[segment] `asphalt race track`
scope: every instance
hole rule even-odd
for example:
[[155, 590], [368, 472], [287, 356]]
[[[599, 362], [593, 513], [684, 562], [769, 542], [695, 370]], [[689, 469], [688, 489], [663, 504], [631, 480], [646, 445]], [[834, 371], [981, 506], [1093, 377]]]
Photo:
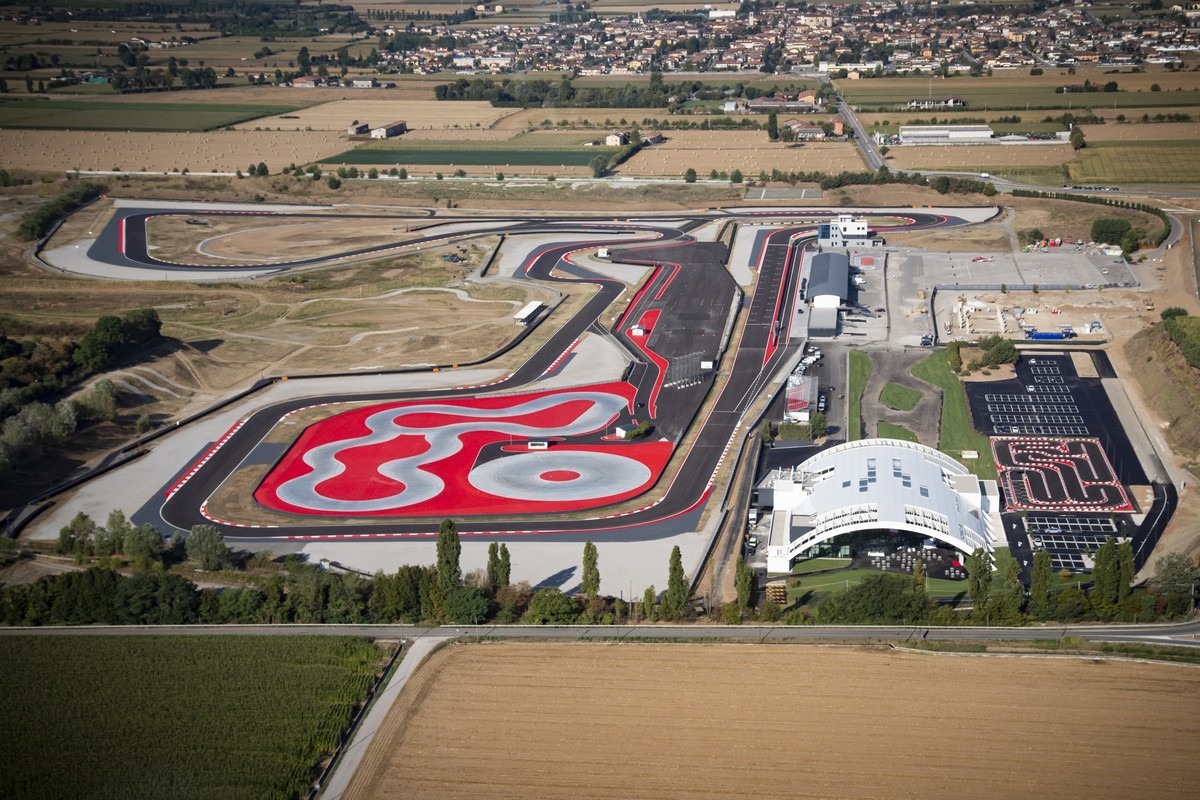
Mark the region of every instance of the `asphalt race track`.
[[[694, 530], [718, 468], [736, 449], [735, 433], [746, 410], [802, 342], [791, 337], [792, 305], [800, 279], [800, 253], [816, 233], [812, 225], [782, 228], [766, 236], [753, 258], [759, 273], [756, 293], [741, 303], [747, 323], [727, 344], [735, 353], [722, 389], [701, 420], [696, 417], [716, 378], [697, 366], [701, 360], [718, 360], [722, 334], [740, 293], [724, 264], [729, 256], [725, 244], [696, 241], [686, 231], [713, 220], [749, 221], [765, 214], [759, 211], [656, 215], [621, 221], [593, 216], [452, 218], [455, 230], [314, 259], [263, 265], [264, 271], [278, 272], [473, 235], [561, 235], [563, 239], [530, 252], [516, 276], [540, 282], [590, 284], [598, 288], [589, 300], [514, 372], [487, 387], [313, 397], [263, 407], [246, 418], [196, 465], [168, 490], [159, 515], [167, 524], [184, 531], [199, 523], [217, 524], [228, 538], [338, 539], [431, 536], [437, 532], [432, 517], [454, 516], [462, 535], [480, 537], [530, 534], [577, 542], [600, 530], [612, 541], [642, 541]], [[309, 406], [350, 402], [376, 402], [376, 418], [346, 435], [313, 436], [310, 448], [291, 447], [256, 493], [259, 504], [278, 509], [292, 522], [256, 527], [211, 517], [205, 508], [210, 497], [285, 415]], [[621, 382], [576, 388], [569, 401], [546, 392], [545, 408], [529, 408], [505, 422], [518, 400], [510, 396], [496, 405], [495, 393], [531, 392], [522, 402], [537, 397], [536, 382], [589, 331], [616, 339], [635, 361]], [[154, 259], [146, 250], [145, 221], [166, 214], [216, 216], [226, 212], [198, 208], [187, 211], [121, 209], [88, 254], [93, 259], [160, 272], [190, 269]], [[598, 322], [626, 289], [623, 282], [596, 274], [570, 261], [572, 251], [607, 246], [619, 262], [652, 266], [651, 276], [610, 330]], [[689, 429], [695, 430], [676, 471], [659, 476], [665, 453], [642, 452], [605, 438], [609, 425], [633, 425], [649, 421], [653, 432], [640, 442], [678, 449]], [[616, 517], [597, 510], [590, 518], [561, 519], [563, 512], [615, 503], [653, 487], [662, 487], [662, 499]], [[347, 461], [335, 455], [365, 435], [378, 451], [349, 470], [363, 480], [339, 479]], [[961, 218], [912, 212], [890, 213], [907, 221], [893, 231], [966, 224]], [[425, 445], [386, 455], [380, 443], [401, 436], [425, 439]], [[440, 452], [463, 459], [456, 467], [432, 472], [432, 462]], [[821, 217], [837, 211], [780, 210], [771, 217]], [[530, 424], [529, 417], [557, 407], [562, 417]], [[529, 452], [526, 441], [554, 439], [549, 451]], [[605, 240], [603, 236], [632, 233], [646, 238]], [[646, 336], [633, 336], [637, 323], [649, 328]], [[474, 234], [466, 224], [475, 221], [481, 226]]]

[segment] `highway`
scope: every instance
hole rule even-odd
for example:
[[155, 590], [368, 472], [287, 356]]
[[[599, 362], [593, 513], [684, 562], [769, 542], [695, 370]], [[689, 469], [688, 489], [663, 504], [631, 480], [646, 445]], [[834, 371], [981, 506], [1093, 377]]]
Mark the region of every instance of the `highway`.
[[512, 639], [602, 641], [627, 640], [773, 642], [862, 642], [973, 641], [978, 642], [1050, 640], [1071, 637], [1093, 642], [1123, 642], [1200, 647], [1200, 621], [1172, 624], [1087, 626], [1007, 627], [860, 626], [668, 625], [573, 625], [551, 626], [491, 625], [431, 627], [415, 625], [361, 624], [188, 625], [0, 627], [0, 636], [211, 636], [234, 635], [272, 636], [289, 635], [355, 636], [379, 639]]

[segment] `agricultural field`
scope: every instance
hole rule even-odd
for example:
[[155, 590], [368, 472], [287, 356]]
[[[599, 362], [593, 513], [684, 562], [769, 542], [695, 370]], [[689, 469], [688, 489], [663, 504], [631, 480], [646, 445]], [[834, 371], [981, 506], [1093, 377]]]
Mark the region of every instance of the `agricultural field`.
[[[403, 119], [411, 130], [439, 130], [490, 128], [504, 118], [515, 113], [513, 109], [494, 108], [488, 102], [472, 101], [439, 102], [434, 100], [414, 100], [401, 98], [390, 90], [341, 90], [341, 95], [352, 94], [352, 99], [339, 99], [297, 111], [292, 109], [277, 116], [268, 116], [240, 126], [244, 129], [263, 128], [278, 130], [304, 130], [345, 132], [353, 120], [378, 125]], [[290, 89], [294, 93], [304, 94], [314, 89]]]
[[774, 169], [786, 171], [821, 171], [832, 172], [863, 170], [863, 164], [854, 145], [849, 142], [796, 143], [793, 147], [781, 142], [770, 142], [765, 131], [665, 131], [665, 143], [642, 150], [619, 168], [622, 174], [679, 177], [690, 167], [705, 178], [711, 170], [726, 171], [740, 170], [749, 180], [761, 171], [770, 172]]
[[9, 691], [0, 712], [0, 731], [6, 742], [5, 768], [0, 771], [0, 796], [15, 798], [194, 798], [290, 798], [307, 794], [320, 761], [331, 753], [390, 653], [362, 639], [334, 637], [29, 637], [8, 637], [0, 649], [0, 667], [17, 691]]
[[[484, 794], [495, 798], [764, 797], [911, 797], [963, 800], [1026, 792], [1030, 786], [1061, 786], [1071, 796], [1118, 800], [1129, 797], [1174, 798], [1187, 795], [1200, 781], [1194, 743], [1200, 731], [1200, 670], [1179, 666], [1108, 661], [917, 654], [869, 648], [700, 644], [544, 644], [506, 643], [446, 647], [416, 673], [392, 708], [344, 796], [347, 800], [380, 797], [459, 798]], [[986, 746], [959, 748], [947, 756], [947, 732], [962, 719], [986, 720]], [[803, 723], [762, 725], [782, 708], [799, 709]]]
[[1192, 141], [1106, 141], [1091, 143], [1079, 153], [1079, 159], [1069, 165], [1071, 179], [1079, 181], [1147, 184], [1160, 183], [1200, 183], [1200, 142]]
[[1076, 157], [1075, 152], [1068, 143], [1040, 143], [1040, 144], [936, 146], [900, 146], [891, 148], [887, 155], [890, 167], [905, 169], [964, 170], [970, 171], [1009, 172], [1014, 170], [1056, 168]]
[[361, 148], [322, 159], [321, 164], [427, 167], [436, 166], [452, 168], [461, 167], [494, 167], [498, 168], [535, 167], [558, 167], [562, 169], [585, 166], [597, 156], [609, 156], [614, 150], [610, 148], [595, 148], [568, 150], [509, 148], [502, 145], [494, 145], [484, 148], [446, 148], [442, 146], [419, 147], [415, 146], [392, 149]]
[[1089, 145], [1099, 142], [1144, 142], [1151, 141], [1157, 143], [1176, 141], [1192, 142], [1200, 139], [1200, 122], [1181, 122], [1177, 123], [1118, 124], [1088, 125], [1079, 125]]
[[138, 131], [123, 133], [91, 131], [17, 131], [3, 132], [7, 154], [20, 153], [20, 161], [5, 164], [35, 171], [92, 170], [120, 170], [124, 172], [164, 172], [186, 168], [193, 172], [211, 171], [231, 173], [252, 163], [265, 162], [274, 172], [290, 163], [303, 164], [314, 162], [339, 152], [346, 144], [344, 136], [333, 132], [255, 131], [221, 130], [190, 134], [186, 137], [164, 132]]
[[0, 129], [43, 129], [121, 131], [170, 131], [193, 132], [207, 131], [270, 115], [294, 112], [297, 107], [232, 104], [211, 104], [156, 102], [135, 103], [129, 102], [120, 103], [50, 99], [0, 100]]
[[[1031, 77], [1025, 69], [987, 77], [960, 77], [932, 80], [928, 77], [860, 80], [839, 80], [835, 82], [846, 101], [867, 110], [900, 106], [912, 99], [933, 96], [957, 96], [967, 101], [967, 109], [925, 112], [924, 116], [973, 116], [976, 112], [1000, 109], [1024, 110], [1105, 108], [1194, 106], [1200, 104], [1200, 74], [1187, 72], [1172, 73], [1162, 72], [1107, 74], [1101, 69], [1079, 69], [1076, 75], [1068, 75], [1065, 70], [1048, 69], [1044, 75]], [[1121, 91], [1110, 93], [1101, 92], [1059, 94], [1054, 91], [1059, 86], [1083, 84], [1086, 80], [1101, 84], [1116, 80]], [[1162, 91], [1150, 90], [1157, 83]]]

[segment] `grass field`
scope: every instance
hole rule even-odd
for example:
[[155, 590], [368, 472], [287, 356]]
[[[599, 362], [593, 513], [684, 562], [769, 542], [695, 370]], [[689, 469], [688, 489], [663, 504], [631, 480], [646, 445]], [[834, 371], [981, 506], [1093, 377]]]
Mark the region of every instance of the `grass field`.
[[877, 435], [881, 438], [895, 439], [919, 443], [917, 435], [912, 431], [907, 428], [884, 421], [879, 421], [877, 427]]
[[[1076, 75], [1067, 75], [1057, 69], [1040, 76], [1030, 76], [1025, 72], [974, 78], [964, 76], [946, 79], [908, 78], [835, 81], [839, 90], [849, 103], [869, 109], [888, 109], [902, 106], [912, 99], [931, 95], [961, 97], [968, 103], [965, 109], [925, 112], [939, 116], [969, 116], [974, 112], [1001, 109], [1025, 110], [1044, 109], [1081, 110], [1093, 107], [1114, 108], [1150, 107], [1155, 108], [1195, 105], [1200, 101], [1200, 76], [1190, 73], [1105, 74], [1102, 70], [1080, 69]], [[1086, 80], [1100, 84], [1117, 81], [1120, 92], [1056, 93], [1056, 87], [1083, 84]], [[1162, 91], [1150, 91], [1153, 84], [1158, 84]]]
[[[869, 576], [879, 574], [879, 570], [865, 569], [855, 569], [797, 578], [789, 582], [788, 599], [790, 603], [799, 602], [803, 604], [817, 602], [821, 597], [844, 591], [849, 588], [855, 586]], [[929, 596], [949, 599], [966, 593], [967, 580], [950, 580], [929, 578], [927, 582]]]
[[849, 355], [849, 404], [847, 441], [862, 438], [861, 402], [864, 391], [871, 374], [872, 368], [870, 357], [865, 353], [859, 350], [852, 350]]
[[792, 568], [792, 574], [801, 574], [833, 569], [848, 567], [853, 561], [848, 558], [819, 558], [800, 559], [796, 561]]
[[1072, 179], [1082, 181], [1134, 183], [1200, 183], [1200, 142], [1193, 140], [1187, 141], [1118, 141], [1089, 142], [1088, 146], [1079, 152], [1078, 159], [1068, 165]]
[[28, 99], [15, 100], [0, 100], [0, 129], [96, 130], [101, 131], [206, 131], [270, 115], [283, 114], [297, 109], [292, 106], [275, 106], [154, 102], [141, 103]]
[[886, 406], [895, 410], [906, 411], [912, 410], [923, 397], [922, 392], [894, 383], [888, 383], [883, 389], [880, 395], [880, 401]]
[[915, 377], [941, 389], [943, 393], [939, 450], [959, 459], [963, 450], [976, 450], [979, 458], [962, 460], [963, 465], [979, 477], [986, 480], [997, 480], [996, 466], [992, 459], [988, 438], [978, 433], [973, 429], [964, 391], [956, 375], [950, 370], [947, 352], [937, 352], [930, 355], [914, 366], [910, 373]]
[[307, 795], [319, 761], [334, 748], [382, 664], [383, 652], [365, 640], [336, 637], [30, 637], [8, 637], [0, 649], [0, 666], [13, 687], [0, 708], [0, 733], [8, 743], [4, 769], [0, 771], [0, 796], [12, 798], [248, 798], [289, 798]]

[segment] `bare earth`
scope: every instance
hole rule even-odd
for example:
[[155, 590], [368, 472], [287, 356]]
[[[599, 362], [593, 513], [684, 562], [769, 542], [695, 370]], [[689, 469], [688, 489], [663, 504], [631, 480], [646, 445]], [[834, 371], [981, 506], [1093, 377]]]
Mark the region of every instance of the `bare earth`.
[[1036, 797], [1169, 798], [1192, 796], [1200, 782], [1194, 742], [1200, 733], [1200, 669], [1109, 661], [909, 654], [852, 647], [494, 643], [451, 646], [439, 652], [411, 679], [381, 727], [344, 797], [497, 798], [954, 798]]
[[665, 143], [641, 151], [619, 168], [623, 174], [680, 176], [690, 167], [706, 178], [710, 170], [727, 171], [740, 170], [749, 180], [762, 171], [769, 173], [774, 169], [786, 171], [823, 171], [832, 173], [864, 169], [855, 146], [850, 142], [788, 144], [768, 141], [766, 131], [669, 131]]
[[31, 170], [120, 170], [124, 172], [187, 170], [193, 172], [232, 172], [263, 161], [276, 171], [289, 163], [306, 164], [340, 152], [348, 148], [344, 134], [332, 131], [253, 131], [225, 129], [200, 133], [124, 132], [5, 130], [0, 138], [6, 151], [21, 154], [20, 167]]

